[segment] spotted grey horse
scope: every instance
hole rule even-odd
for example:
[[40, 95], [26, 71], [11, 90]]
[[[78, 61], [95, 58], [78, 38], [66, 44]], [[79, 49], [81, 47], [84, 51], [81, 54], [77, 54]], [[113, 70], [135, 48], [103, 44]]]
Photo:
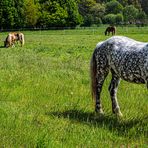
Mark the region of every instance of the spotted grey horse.
[[123, 36], [115, 36], [110, 38], [105, 41], [98, 43], [93, 53], [91, 60], [90, 66], [91, 72], [92, 94], [93, 97], [95, 101], [95, 109], [96, 113], [100, 113], [101, 115], [103, 112], [100, 97], [101, 92], [104, 81], [110, 71], [112, 75], [112, 77], [108, 90], [109, 90], [112, 103], [112, 112], [119, 116], [122, 116], [118, 102], [117, 97], [117, 91], [120, 80], [121, 79], [131, 82], [139, 84], [146, 84], [148, 89], [148, 43], [140, 42], [134, 40]]

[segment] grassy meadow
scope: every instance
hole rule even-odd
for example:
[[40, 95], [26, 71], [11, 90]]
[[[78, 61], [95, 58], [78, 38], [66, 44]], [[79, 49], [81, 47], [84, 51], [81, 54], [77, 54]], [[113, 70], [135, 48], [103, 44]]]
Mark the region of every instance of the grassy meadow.
[[[61, 148], [59, 147], [70, 148], [76, 147], [103, 148], [111, 148], [115, 147], [124, 148], [148, 148], [148, 91], [145, 85], [137, 85], [121, 81], [118, 91], [118, 100], [123, 114], [123, 118], [119, 119], [112, 114], [110, 97], [109, 95], [108, 88], [110, 81], [110, 74], [107, 78], [103, 87], [103, 91], [101, 95], [103, 107], [105, 114], [103, 117], [95, 118], [94, 113], [94, 105], [90, 91], [90, 84], [89, 67], [90, 59], [97, 42], [107, 39], [110, 36], [104, 36], [104, 27], [98, 28], [89, 28], [70, 30], [30, 31], [22, 31], [25, 36], [25, 44], [22, 48], [18, 45], [14, 48], [3, 48], [3, 42], [9, 32], [1, 32], [0, 35], [0, 147], [10, 147], [14, 148], [25, 147], [36, 147], [40, 148], [44, 147]], [[132, 27], [128, 28], [124, 27], [117, 27], [117, 34], [127, 36], [140, 41], [148, 42], [148, 28], [136, 28]]]

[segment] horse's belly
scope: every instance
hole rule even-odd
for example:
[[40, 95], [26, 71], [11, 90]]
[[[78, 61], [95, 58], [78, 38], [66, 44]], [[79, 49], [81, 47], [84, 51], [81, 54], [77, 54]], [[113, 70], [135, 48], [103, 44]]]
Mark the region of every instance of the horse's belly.
[[111, 67], [116, 74], [121, 78], [124, 80], [129, 81], [127, 82], [140, 83], [145, 83], [144, 76], [144, 74], [140, 67], [138, 65], [136, 66], [130, 67], [132, 66], [122, 65], [123, 66], [119, 65], [118, 66], [116, 65], [115, 67], [115, 65]]
[[145, 83], [144, 76], [145, 75], [144, 72], [144, 66], [143, 62], [140, 62], [140, 59], [136, 58], [138, 59], [131, 60], [130, 58], [128, 59], [121, 59], [119, 60], [118, 58], [118, 63], [116, 60], [116, 62], [114, 61], [112, 62], [111, 67], [118, 76], [124, 80], [129, 81], [127, 82], [140, 83]]
[[143, 84], [145, 83], [145, 80], [141, 77], [137, 75], [138, 76], [134, 75], [121, 75], [121, 78], [126, 81], [134, 83]]

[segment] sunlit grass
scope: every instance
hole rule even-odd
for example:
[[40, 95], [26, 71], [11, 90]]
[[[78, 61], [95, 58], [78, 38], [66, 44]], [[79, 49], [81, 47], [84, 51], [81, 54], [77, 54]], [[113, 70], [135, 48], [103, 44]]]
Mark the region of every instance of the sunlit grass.
[[[118, 119], [111, 113], [111, 102], [108, 91], [108, 87], [110, 82], [110, 76], [106, 79], [101, 96], [102, 100], [103, 108], [105, 112], [105, 116], [96, 119], [93, 114], [94, 110], [93, 101], [91, 98], [90, 87], [89, 64], [92, 53], [97, 42], [109, 38], [104, 36], [104, 28], [94, 28], [96, 29], [51, 31], [24, 31], [26, 41], [24, 47], [20, 48], [18, 44], [15, 48], [3, 48], [3, 39], [5, 39], [7, 33], [1, 33], [0, 52], [0, 146], [3, 147], [98, 147], [147, 147], [148, 145], [148, 92], [145, 85], [138, 85], [129, 83], [122, 81], [119, 87], [118, 94], [118, 98], [122, 113], [124, 115], [122, 119]], [[117, 35], [125, 35], [140, 41], [147, 41], [148, 35], [148, 28], [122, 28], [117, 28], [118, 30]]]

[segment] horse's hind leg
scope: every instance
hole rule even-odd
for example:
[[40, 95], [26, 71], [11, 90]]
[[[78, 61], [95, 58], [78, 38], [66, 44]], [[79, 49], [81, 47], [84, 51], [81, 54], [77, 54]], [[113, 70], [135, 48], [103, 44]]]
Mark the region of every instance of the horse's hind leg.
[[103, 69], [99, 67], [99, 70], [97, 67], [97, 74], [96, 81], [97, 79], [96, 92], [95, 109], [96, 113], [103, 114], [103, 113], [100, 97], [103, 85], [104, 82], [106, 77], [107, 77], [109, 70], [108, 68], [104, 69]]
[[112, 109], [113, 113], [117, 114], [118, 116], [122, 116], [122, 113], [121, 113], [117, 98], [117, 92], [118, 86], [120, 82], [120, 78], [111, 70], [112, 73], [112, 77], [111, 82], [109, 88], [110, 95], [112, 103]]

